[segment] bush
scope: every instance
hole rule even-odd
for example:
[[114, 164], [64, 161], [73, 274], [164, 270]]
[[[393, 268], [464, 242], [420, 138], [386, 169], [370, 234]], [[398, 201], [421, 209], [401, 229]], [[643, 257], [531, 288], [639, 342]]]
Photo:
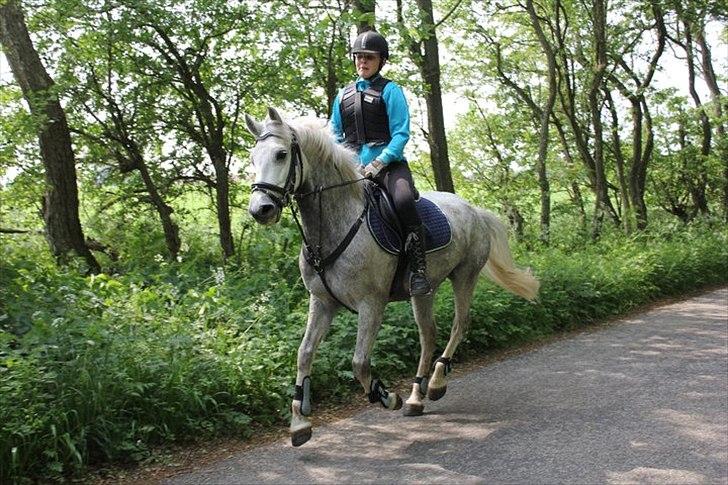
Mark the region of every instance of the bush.
[[[283, 423], [289, 417], [297, 350], [306, 322], [307, 295], [298, 275], [292, 247], [297, 242], [291, 228], [286, 226], [267, 237], [251, 237], [246, 248], [247, 258], [223, 268], [209, 266], [210, 257], [185, 255], [181, 263], [156, 260], [154, 267], [126, 268], [122, 274], [84, 277], [71, 270], [60, 270], [44, 257], [29, 258], [27, 248], [18, 244], [2, 246], [0, 279], [0, 482], [71, 477], [84, 471], [89, 464], [138, 461], [146, 457], [154, 444], [225, 434], [245, 436], [255, 424]], [[582, 325], [632, 309], [651, 300], [726, 281], [728, 273], [728, 235], [725, 227], [713, 228], [697, 225], [677, 228], [668, 226], [630, 238], [615, 236], [577, 251], [554, 248], [518, 254], [518, 260], [533, 267], [543, 286], [537, 303], [524, 302], [482, 279], [475, 295], [472, 312], [473, 326], [457, 355], [477, 354]], [[317, 355], [313, 381], [316, 401], [338, 399], [360, 390], [351, 373], [351, 358], [356, 338], [356, 317], [341, 313]], [[414, 373], [419, 355], [417, 330], [408, 303], [390, 305], [371, 360], [377, 374], [387, 379]], [[437, 299], [438, 345], [441, 350], [449, 337], [453, 291], [445, 284]]]

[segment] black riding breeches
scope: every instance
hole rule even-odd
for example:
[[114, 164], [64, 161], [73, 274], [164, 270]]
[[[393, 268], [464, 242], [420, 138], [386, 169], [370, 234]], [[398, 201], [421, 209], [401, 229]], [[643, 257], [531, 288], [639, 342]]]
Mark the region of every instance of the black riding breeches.
[[415, 200], [418, 196], [411, 173], [411, 172], [406, 162], [392, 162], [384, 167], [374, 180], [386, 189], [392, 199], [398, 216], [405, 230], [410, 232], [421, 225], [421, 220], [416, 210]]

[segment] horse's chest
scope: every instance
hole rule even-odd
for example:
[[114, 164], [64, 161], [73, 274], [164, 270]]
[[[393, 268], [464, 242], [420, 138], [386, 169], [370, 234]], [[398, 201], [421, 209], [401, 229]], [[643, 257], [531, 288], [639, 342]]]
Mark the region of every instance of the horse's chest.
[[369, 237], [369, 243], [364, 247], [355, 244], [358, 237], [353, 241], [352, 248], [344, 252], [330, 265], [326, 267], [319, 273], [307, 262], [302, 253], [299, 258], [299, 266], [303, 281], [308, 291], [314, 294], [328, 294], [330, 290], [338, 296], [356, 301], [363, 296], [388, 290], [396, 269], [397, 263], [397, 257], [382, 252], [371, 239], [369, 235], [362, 231], [361, 235]]

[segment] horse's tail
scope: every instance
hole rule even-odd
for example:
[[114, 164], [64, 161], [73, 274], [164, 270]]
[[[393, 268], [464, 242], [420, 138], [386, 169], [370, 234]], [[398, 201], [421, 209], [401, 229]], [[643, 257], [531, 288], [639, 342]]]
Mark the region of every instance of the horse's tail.
[[538, 294], [540, 283], [532, 274], [530, 269], [523, 270], [516, 267], [508, 244], [508, 237], [506, 227], [496, 216], [488, 211], [483, 211], [490, 234], [490, 251], [485, 268], [489, 277], [499, 285], [511, 292], [528, 300], [534, 300]]

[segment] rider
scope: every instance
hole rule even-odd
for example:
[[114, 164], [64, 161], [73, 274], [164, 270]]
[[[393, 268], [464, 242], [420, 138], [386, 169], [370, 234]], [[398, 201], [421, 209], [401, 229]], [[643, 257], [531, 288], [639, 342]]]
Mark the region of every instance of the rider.
[[410, 270], [410, 295], [429, 295], [432, 290], [426, 275], [426, 266], [424, 242], [424, 228], [415, 207], [415, 190], [413, 178], [403, 153], [405, 144], [409, 141], [409, 110], [402, 88], [394, 82], [381, 76], [380, 72], [389, 58], [389, 48], [386, 39], [376, 31], [367, 31], [360, 34], [353, 43], [351, 51], [358, 76], [355, 82], [345, 87], [338, 93], [332, 108], [331, 123], [336, 139], [358, 153], [361, 173], [386, 188], [393, 200], [395, 208], [407, 234], [405, 249], [408, 257]]

